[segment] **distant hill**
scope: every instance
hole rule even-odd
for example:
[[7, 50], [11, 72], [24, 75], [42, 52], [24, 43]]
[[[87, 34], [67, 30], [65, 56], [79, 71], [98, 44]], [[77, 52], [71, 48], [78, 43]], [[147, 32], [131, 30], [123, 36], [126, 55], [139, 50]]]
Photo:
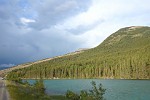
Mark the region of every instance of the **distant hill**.
[[150, 79], [150, 27], [138, 26], [132, 26], [130, 27], [123, 28], [119, 30], [111, 35], [99, 45], [97, 47], [90, 49], [81, 51], [80, 53], [76, 53], [63, 56], [54, 58], [55, 59], [48, 59], [48, 60], [37, 63], [33, 63], [24, 68], [12, 70], [7, 76], [7, 78], [12, 79], [19, 78], [17, 77], [24, 78], [47, 78], [45, 79], [54, 78], [101, 78], [132, 79]]
[[3, 70], [9, 68], [7, 67], [0, 67], [0, 70]]

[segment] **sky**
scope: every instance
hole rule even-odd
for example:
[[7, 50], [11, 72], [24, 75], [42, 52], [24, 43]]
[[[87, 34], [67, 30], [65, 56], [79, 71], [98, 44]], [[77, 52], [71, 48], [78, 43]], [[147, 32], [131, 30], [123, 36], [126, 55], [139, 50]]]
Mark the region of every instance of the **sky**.
[[8, 67], [16, 65], [23, 63], [30, 62], [42, 59], [56, 56], [65, 54], [77, 50], [81, 48], [92, 48], [97, 46], [111, 34], [123, 27], [134, 26], [150, 26], [150, 0], [0, 0], [0, 67]]

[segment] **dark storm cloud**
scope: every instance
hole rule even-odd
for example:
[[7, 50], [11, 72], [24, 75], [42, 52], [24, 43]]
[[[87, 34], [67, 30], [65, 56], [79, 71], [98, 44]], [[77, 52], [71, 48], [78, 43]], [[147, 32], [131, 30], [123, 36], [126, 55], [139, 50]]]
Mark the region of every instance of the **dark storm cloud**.
[[27, 62], [29, 62], [41, 59], [59, 55], [73, 51], [74, 51], [80, 48], [87, 48], [96, 46], [108, 36], [117, 30], [122, 27], [130, 26], [149, 25], [150, 11], [149, 0], [144, 0], [140, 1], [136, 0], [131, 1], [131, 0], [87, 0], [0, 0], [0, 66], [9, 66]]
[[56, 29], [53, 25], [57, 24], [58, 22], [63, 20], [74, 14], [87, 10], [89, 2], [85, 3], [86, 0], [79, 2], [79, 0], [58, 0], [60, 1], [52, 0], [43, 0], [45, 1], [37, 0], [0, 0], [0, 65], [4, 66], [18, 64], [26, 62], [34, 61], [40, 59], [51, 57], [64, 54], [79, 48], [82, 41], [79, 40], [74, 37], [67, 32], [63, 30]]
[[[38, 17], [36, 18], [36, 22], [34, 23], [29, 24], [30, 26], [31, 27], [32, 27], [39, 30], [51, 27], [51, 26], [57, 24], [55, 23], [59, 23], [65, 19], [76, 14], [87, 10], [91, 2], [90, 0], [86, 1], [88, 0], [60, 0], [59, 1], [53, 0], [45, 0], [44, 2], [40, 1], [36, 3], [36, 6], [35, 3], [31, 3], [34, 5], [32, 5], [34, 10], [35, 10]], [[32, 0], [31, 2], [33, 2]]]

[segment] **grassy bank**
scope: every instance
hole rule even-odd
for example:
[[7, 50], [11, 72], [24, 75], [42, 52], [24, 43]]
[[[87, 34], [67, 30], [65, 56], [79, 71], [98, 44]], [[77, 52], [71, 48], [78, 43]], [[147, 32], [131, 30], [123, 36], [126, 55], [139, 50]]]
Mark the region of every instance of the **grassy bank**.
[[47, 95], [45, 91], [44, 83], [42, 79], [40, 80], [35, 80], [37, 81], [33, 84], [32, 85], [27, 82], [28, 81], [23, 81], [19, 79], [18, 80], [12, 81], [7, 81], [7, 86], [10, 96], [11, 99], [14, 100], [105, 100], [103, 96], [105, 94], [106, 88], [105, 90], [102, 86], [102, 84], [99, 84], [97, 88], [96, 82], [92, 81], [92, 83], [91, 81], [92, 89], [88, 91], [82, 90], [81, 89], [80, 93], [74, 93], [74, 92], [69, 90], [67, 91], [65, 96], [63, 95]]
[[60, 95], [56, 95], [50, 96], [45, 93], [46, 92], [41, 92], [41, 90], [33, 85], [29, 85], [28, 83], [22, 83], [24, 84], [20, 83], [11, 81], [8, 81], [6, 82], [7, 86], [10, 96], [11, 100], [69, 100], [64, 96]]

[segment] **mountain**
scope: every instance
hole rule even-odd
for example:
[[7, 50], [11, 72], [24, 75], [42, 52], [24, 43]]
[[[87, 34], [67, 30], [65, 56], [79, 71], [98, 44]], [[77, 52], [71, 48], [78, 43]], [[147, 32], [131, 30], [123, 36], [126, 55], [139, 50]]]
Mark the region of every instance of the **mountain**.
[[8, 73], [14, 70], [19, 69], [20, 69], [32, 66], [33, 65], [38, 64], [42, 62], [44, 62], [58, 58], [66, 56], [74, 55], [80, 53], [84, 52], [85, 50], [89, 50], [87, 48], [85, 49], [80, 49], [74, 52], [69, 53], [61, 56], [55, 56], [57, 57], [43, 59], [38, 61], [32, 62], [27, 63], [18, 65], [17, 66], [9, 67], [5, 68], [7, 67], [3, 68], [0, 68], [0, 77], [3, 77]]
[[114, 33], [104, 40], [101, 44], [94, 48], [81, 51], [71, 54], [59, 57], [56, 57], [52, 59], [48, 59], [44, 61], [40, 61], [39, 63], [33, 63], [29, 65], [26, 67], [19, 68], [12, 70], [7, 74], [7, 78], [11, 79], [20, 78], [43, 78], [47, 79], [54, 78], [100, 78], [131, 79], [150, 79], [150, 27], [140, 26], [132, 26], [130, 27], [126, 27], [121, 29]]
[[7, 67], [0, 67], [0, 71], [1, 70], [7, 69]]

